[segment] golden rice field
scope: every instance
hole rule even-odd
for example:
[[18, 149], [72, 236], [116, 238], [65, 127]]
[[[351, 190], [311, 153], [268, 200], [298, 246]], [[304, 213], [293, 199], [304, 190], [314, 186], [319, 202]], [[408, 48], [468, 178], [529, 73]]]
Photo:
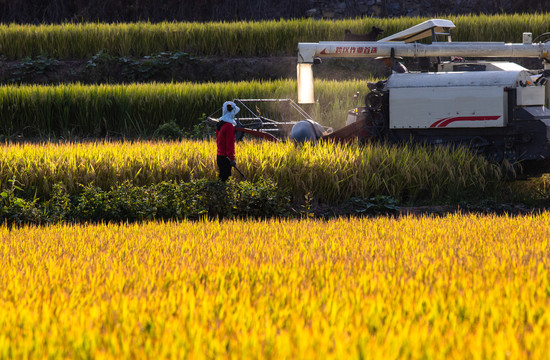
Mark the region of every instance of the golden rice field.
[[[290, 190], [299, 200], [308, 192], [317, 200], [334, 203], [356, 196], [366, 198], [376, 195], [386, 195], [398, 200], [409, 201], [423, 199], [440, 201], [447, 200], [494, 196], [501, 190], [502, 180], [500, 168], [463, 148], [393, 146], [373, 143], [364, 145], [359, 143], [341, 144], [326, 142], [297, 146], [293, 143], [276, 143], [248, 140], [236, 144], [236, 162], [248, 181], [271, 179], [280, 186]], [[213, 180], [217, 178], [216, 143], [212, 140], [197, 141], [186, 140], [179, 142], [154, 141], [22, 144], [0, 144], [0, 190], [12, 186], [10, 181], [15, 179], [18, 186], [29, 189], [39, 197], [49, 197], [53, 184], [62, 183], [71, 195], [78, 193], [82, 185], [93, 184], [104, 189], [126, 181], [141, 186], [167, 181], [186, 181], [206, 178]], [[235, 174], [237, 181], [242, 179], [241, 175]]]
[[106, 225], [59, 225], [43, 227], [0, 228], [0, 358], [200, 359], [206, 358], [271, 359], [403, 359], [493, 359], [546, 358], [550, 350], [550, 280], [549, 265], [550, 213], [516, 217], [481, 216], [411, 217], [322, 221], [294, 220], [158, 223]]

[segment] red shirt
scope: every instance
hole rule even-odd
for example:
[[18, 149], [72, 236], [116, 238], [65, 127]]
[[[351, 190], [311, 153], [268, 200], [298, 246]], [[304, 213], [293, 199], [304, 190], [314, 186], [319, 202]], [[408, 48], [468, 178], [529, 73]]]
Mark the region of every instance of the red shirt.
[[222, 125], [219, 131], [216, 131], [217, 149], [217, 155], [223, 156], [227, 156], [230, 160], [235, 160], [235, 130], [233, 125], [227, 122]]

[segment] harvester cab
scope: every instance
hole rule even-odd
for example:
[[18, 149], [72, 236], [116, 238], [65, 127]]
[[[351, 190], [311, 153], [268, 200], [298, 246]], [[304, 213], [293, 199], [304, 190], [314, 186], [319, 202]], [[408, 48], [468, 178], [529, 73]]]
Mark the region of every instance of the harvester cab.
[[[376, 86], [368, 86], [371, 90], [365, 99], [365, 106], [348, 111], [346, 126], [325, 137], [337, 139], [359, 138], [364, 140], [375, 139], [392, 142], [412, 142], [426, 144], [442, 144], [470, 146], [493, 161], [506, 159], [514, 163], [521, 161], [537, 161], [550, 159], [550, 83], [546, 80], [550, 73], [550, 42], [533, 43], [531, 33], [523, 33], [523, 43], [477, 42], [451, 42], [451, 30], [456, 27], [450, 20], [432, 19], [377, 41], [360, 42], [323, 41], [316, 43], [299, 43], [297, 71], [298, 79], [298, 103], [314, 103], [313, 74], [313, 64], [324, 58], [361, 58], [390, 57], [394, 62], [397, 57], [437, 59], [437, 70], [432, 72], [423, 71], [394, 74]], [[493, 58], [538, 58], [543, 60], [544, 69], [530, 70], [511, 62], [485, 60]], [[463, 60], [468, 57], [482, 58], [474, 61]]]

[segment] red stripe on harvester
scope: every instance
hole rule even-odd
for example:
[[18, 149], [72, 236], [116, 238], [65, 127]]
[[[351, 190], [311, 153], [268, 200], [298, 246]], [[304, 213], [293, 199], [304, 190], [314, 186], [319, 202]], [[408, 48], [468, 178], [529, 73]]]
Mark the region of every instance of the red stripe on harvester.
[[447, 118], [441, 119], [433, 123], [430, 127], [439, 127], [437, 128], [445, 127], [451, 123], [458, 121], [490, 121], [497, 120], [501, 117], [499, 116], [463, 116], [465, 117], [461, 117]]
[[444, 118], [442, 119], [441, 119], [433, 123], [430, 127], [430, 128], [435, 127], [436, 127], [442, 122], [450, 118]]

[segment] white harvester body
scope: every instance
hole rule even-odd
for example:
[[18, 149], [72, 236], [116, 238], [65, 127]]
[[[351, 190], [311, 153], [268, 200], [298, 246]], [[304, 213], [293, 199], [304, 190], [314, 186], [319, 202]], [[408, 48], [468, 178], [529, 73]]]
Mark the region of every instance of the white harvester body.
[[430, 128], [461, 128], [465, 127], [474, 128], [503, 127], [508, 125], [508, 89], [516, 88], [516, 102], [518, 106], [543, 106], [545, 99], [545, 87], [536, 83], [528, 71], [477, 71], [476, 72], [416, 73], [393, 74], [388, 80], [385, 87], [389, 94], [389, 124], [391, 129]]

